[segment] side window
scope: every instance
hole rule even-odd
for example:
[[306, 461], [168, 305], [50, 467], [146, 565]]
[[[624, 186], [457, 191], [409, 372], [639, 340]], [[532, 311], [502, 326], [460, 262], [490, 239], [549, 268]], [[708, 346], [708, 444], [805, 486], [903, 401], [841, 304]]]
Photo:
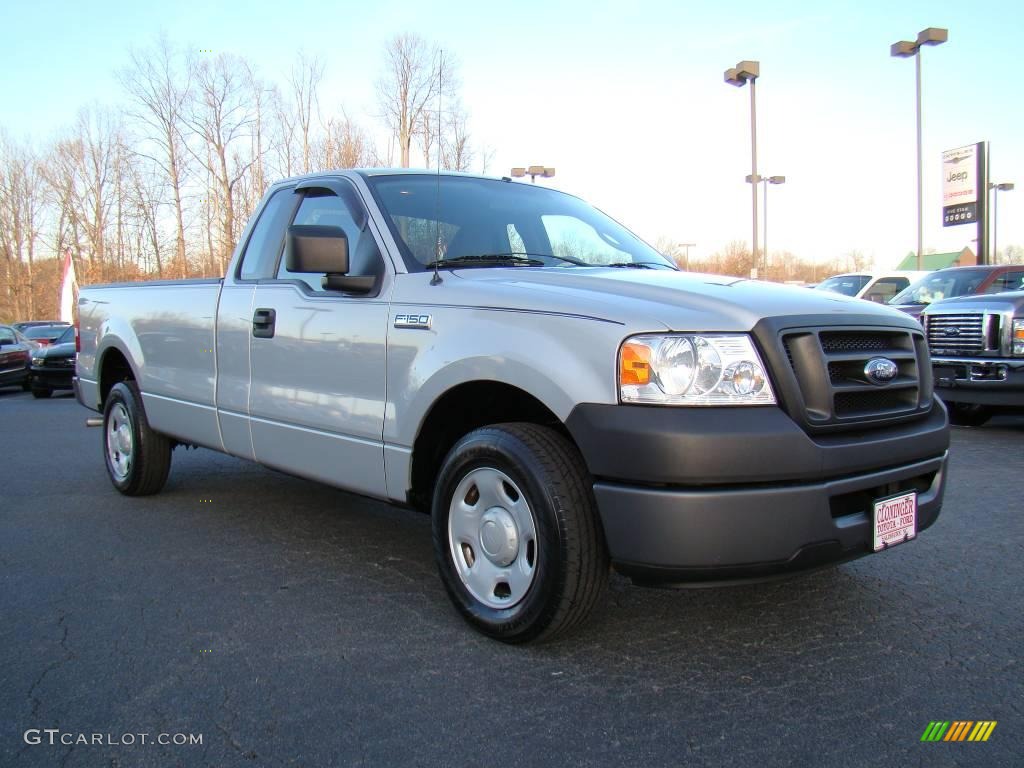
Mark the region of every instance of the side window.
[[884, 278], [878, 280], [862, 298], [880, 303], [884, 303], [888, 301], [898, 293], [909, 285], [908, 279], [900, 277]]
[[1024, 272], [1017, 271], [1015, 272], [1008, 272], [1001, 275], [986, 289], [986, 293], [992, 294], [1010, 291], [1021, 290], [1024, 286]]
[[14, 331], [6, 328], [0, 328], [0, 344], [4, 344], [6, 345], [18, 343]]
[[281, 189], [272, 196], [262, 211], [246, 245], [239, 273], [240, 279], [249, 280], [271, 277], [279, 254], [283, 246], [285, 227], [294, 202], [294, 195], [292, 189]]
[[[333, 226], [343, 229], [348, 239], [349, 261], [349, 275], [381, 275], [383, 271], [383, 260], [372, 233], [361, 226], [365, 219], [364, 211], [352, 211], [349, 206], [359, 204], [356, 197], [352, 202], [348, 202], [327, 190], [316, 189], [305, 193], [292, 223], [296, 225], [310, 225]], [[293, 273], [288, 270], [285, 259], [281, 258], [276, 278], [300, 280], [315, 291], [322, 291], [322, 275], [309, 273]], [[358, 223], [356, 217], [362, 219]]]

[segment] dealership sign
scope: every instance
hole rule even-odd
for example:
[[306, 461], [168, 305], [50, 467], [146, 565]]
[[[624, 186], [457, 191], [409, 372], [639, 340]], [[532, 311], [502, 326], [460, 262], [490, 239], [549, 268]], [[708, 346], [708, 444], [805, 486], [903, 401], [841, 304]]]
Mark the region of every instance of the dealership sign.
[[963, 224], [976, 224], [979, 216], [979, 170], [980, 160], [979, 145], [971, 145], [943, 152], [943, 226], [951, 226]]

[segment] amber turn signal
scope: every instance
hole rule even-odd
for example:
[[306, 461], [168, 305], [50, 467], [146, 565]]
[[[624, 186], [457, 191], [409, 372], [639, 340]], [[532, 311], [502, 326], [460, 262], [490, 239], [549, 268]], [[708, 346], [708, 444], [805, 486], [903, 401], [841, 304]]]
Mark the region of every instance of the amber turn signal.
[[650, 381], [650, 359], [651, 351], [648, 346], [637, 343], [627, 342], [621, 347], [619, 377], [620, 386], [633, 385], [647, 385]]

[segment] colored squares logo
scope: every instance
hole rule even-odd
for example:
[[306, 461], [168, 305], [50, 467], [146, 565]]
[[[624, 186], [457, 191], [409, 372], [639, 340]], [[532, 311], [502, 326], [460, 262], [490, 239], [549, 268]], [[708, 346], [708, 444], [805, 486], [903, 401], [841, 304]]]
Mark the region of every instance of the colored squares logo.
[[939, 741], [954, 742], [965, 742], [988, 741], [998, 721], [931, 721], [922, 735], [920, 741], [925, 742], [935, 742]]

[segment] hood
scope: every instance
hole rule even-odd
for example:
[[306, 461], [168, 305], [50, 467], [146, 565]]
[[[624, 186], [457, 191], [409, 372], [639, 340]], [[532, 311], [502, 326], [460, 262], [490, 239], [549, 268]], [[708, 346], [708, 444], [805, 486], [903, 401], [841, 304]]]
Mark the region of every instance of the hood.
[[950, 298], [934, 302], [924, 310], [924, 314], [928, 314], [933, 311], [947, 311], [962, 310], [966, 312], [987, 310], [1001, 312], [1011, 312], [1019, 315], [1024, 313], [1024, 291], [1014, 291], [995, 294], [984, 294]]
[[68, 342], [60, 344], [53, 344], [32, 350], [32, 357], [52, 358], [73, 357], [76, 353], [75, 342]]
[[903, 312], [874, 303], [827, 292], [733, 277], [648, 269], [614, 268], [478, 268], [454, 270], [452, 274], [463, 280], [474, 284], [472, 293], [478, 301], [522, 308], [578, 313], [634, 325], [642, 317], [651, 325], [658, 323], [670, 330], [740, 332], [750, 331], [761, 319], [776, 317], [815, 316], [814, 324], [847, 324], [862, 323], [916, 327]]
[[900, 311], [916, 319], [920, 317], [923, 311], [927, 309], [928, 304], [905, 304], [897, 305], [889, 304], [887, 306]]

